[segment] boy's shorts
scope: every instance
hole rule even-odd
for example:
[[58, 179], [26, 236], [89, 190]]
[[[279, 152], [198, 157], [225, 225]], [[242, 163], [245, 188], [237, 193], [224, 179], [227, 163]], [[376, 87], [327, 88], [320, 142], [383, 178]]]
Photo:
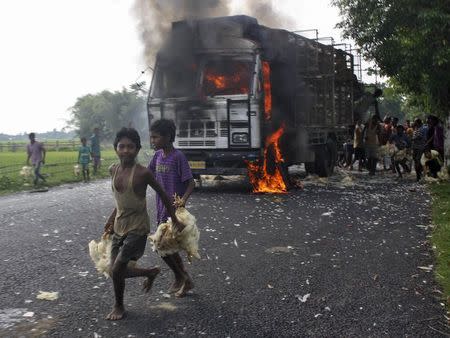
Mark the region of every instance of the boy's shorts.
[[116, 257], [116, 259], [123, 263], [127, 263], [131, 260], [136, 261], [143, 256], [145, 249], [147, 241], [147, 235], [138, 235], [133, 233], [129, 233], [122, 236], [116, 235], [118, 234], [113, 234], [112, 240], [111, 255], [112, 257]]
[[92, 157], [93, 161], [93, 165], [95, 166], [99, 166], [100, 164], [100, 156], [95, 155], [93, 156]]

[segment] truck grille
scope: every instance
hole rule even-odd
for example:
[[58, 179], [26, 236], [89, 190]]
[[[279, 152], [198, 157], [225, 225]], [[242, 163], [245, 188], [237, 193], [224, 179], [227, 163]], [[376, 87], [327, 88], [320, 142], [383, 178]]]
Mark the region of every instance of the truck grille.
[[180, 140], [179, 139], [178, 144], [180, 147], [204, 147], [202, 146], [215, 147], [216, 145], [216, 141], [214, 140]]

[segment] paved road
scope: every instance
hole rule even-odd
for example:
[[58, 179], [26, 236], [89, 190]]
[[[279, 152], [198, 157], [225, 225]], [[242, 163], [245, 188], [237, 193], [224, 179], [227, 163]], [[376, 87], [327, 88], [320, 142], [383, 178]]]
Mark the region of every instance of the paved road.
[[[364, 175], [350, 179], [337, 176], [328, 182], [306, 179], [304, 189], [291, 191], [288, 195], [255, 195], [248, 192], [248, 186], [238, 183], [220, 182], [195, 193], [190, 200], [190, 210], [197, 218], [201, 233], [202, 259], [189, 267], [196, 283], [195, 291], [183, 299], [166, 298], [165, 292], [171, 277], [166, 266], [156, 282], [151, 294], [142, 294], [139, 280], [128, 281], [126, 289], [127, 318], [120, 322], [110, 322], [103, 319], [113, 303], [111, 281], [97, 274], [88, 256], [87, 245], [90, 240], [99, 238], [104, 221], [112, 207], [111, 191], [107, 181], [53, 188], [45, 193], [20, 193], [0, 198], [0, 337], [150, 337], [204, 336], [209, 337], [293, 337], [314, 336], [377, 337], [382, 336], [437, 337], [445, 334], [444, 313], [438, 288], [428, 267], [433, 264], [431, 249], [427, 241], [430, 197], [423, 187], [410, 182], [396, 182], [389, 176], [370, 180]], [[163, 263], [149, 248], [140, 263], [144, 266]], [[37, 300], [39, 290], [59, 292], [59, 298], [53, 301]]]

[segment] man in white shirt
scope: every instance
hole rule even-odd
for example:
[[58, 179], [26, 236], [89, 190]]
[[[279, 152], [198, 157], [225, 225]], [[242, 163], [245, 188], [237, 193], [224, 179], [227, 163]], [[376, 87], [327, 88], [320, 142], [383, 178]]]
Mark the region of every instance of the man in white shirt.
[[442, 164], [440, 157], [440, 155], [438, 151], [429, 149], [430, 148], [426, 148], [422, 156], [420, 161], [422, 166], [424, 170], [424, 177], [426, 177], [428, 173], [429, 173], [431, 177], [437, 178], [437, 173], [441, 170]]

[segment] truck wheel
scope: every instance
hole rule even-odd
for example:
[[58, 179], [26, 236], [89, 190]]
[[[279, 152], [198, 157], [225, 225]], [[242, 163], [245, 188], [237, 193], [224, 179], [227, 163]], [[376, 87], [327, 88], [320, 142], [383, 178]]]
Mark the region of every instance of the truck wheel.
[[305, 162], [305, 170], [307, 174], [315, 174], [315, 163], [313, 162]]
[[337, 153], [337, 149], [334, 141], [330, 139], [326, 142], [328, 143], [316, 150], [316, 158], [315, 165], [316, 173], [321, 177], [328, 177], [332, 175], [336, 161]]
[[288, 166], [283, 163], [279, 164], [280, 168], [280, 170], [283, 180], [286, 185], [286, 189], [289, 190], [292, 188], [292, 187]]

